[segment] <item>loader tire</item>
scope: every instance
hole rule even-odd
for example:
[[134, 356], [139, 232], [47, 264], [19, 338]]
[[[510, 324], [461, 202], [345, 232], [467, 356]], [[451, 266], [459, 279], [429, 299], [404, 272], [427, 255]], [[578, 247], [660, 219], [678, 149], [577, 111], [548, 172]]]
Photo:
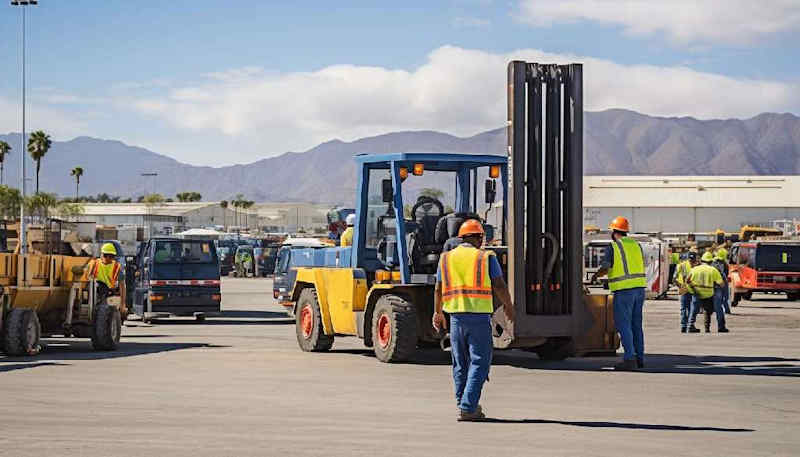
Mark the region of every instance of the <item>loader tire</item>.
[[32, 309], [18, 308], [10, 311], [5, 318], [5, 322], [3, 334], [3, 350], [7, 355], [13, 356], [36, 355], [40, 349], [41, 326], [36, 313]]
[[541, 360], [554, 361], [560, 361], [565, 359], [574, 355], [575, 349], [571, 338], [549, 338], [544, 344], [533, 349]]
[[95, 350], [102, 351], [112, 351], [117, 349], [120, 340], [121, 330], [121, 316], [118, 308], [106, 304], [98, 306], [95, 313], [91, 338], [92, 344]]
[[312, 288], [305, 288], [301, 292], [297, 305], [297, 312], [295, 317], [296, 325], [296, 333], [298, 344], [303, 351], [310, 352], [317, 352], [328, 351], [332, 347], [334, 340], [333, 335], [326, 335], [324, 331], [320, 306], [316, 289]]
[[393, 295], [383, 295], [378, 299], [373, 313], [372, 328], [373, 349], [378, 360], [385, 362], [399, 362], [408, 360], [412, 357], [416, 349], [418, 339], [417, 330], [417, 320], [416, 311], [411, 303], [399, 296]]

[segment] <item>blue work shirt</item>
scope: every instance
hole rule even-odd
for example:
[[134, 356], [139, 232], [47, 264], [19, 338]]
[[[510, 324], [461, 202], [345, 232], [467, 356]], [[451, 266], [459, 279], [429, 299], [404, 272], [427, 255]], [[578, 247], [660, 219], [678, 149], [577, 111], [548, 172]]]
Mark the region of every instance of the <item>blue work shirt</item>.
[[[495, 279], [502, 276], [502, 270], [496, 255], [490, 255], [488, 260], [489, 264], [489, 273], [490, 279]], [[441, 282], [441, 274], [440, 267], [437, 267], [436, 278], [437, 282]]]

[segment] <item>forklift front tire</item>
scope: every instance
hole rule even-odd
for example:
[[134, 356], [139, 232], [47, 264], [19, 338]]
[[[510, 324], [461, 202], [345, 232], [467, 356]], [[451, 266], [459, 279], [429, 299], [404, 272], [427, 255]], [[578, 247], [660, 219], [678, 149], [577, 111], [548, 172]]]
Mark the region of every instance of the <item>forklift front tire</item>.
[[22, 308], [17, 308], [11, 310], [4, 319], [3, 340], [3, 349], [6, 354], [10, 356], [16, 356], [35, 355], [39, 352], [40, 346], [41, 329], [37, 314], [32, 309]]
[[98, 306], [96, 311], [93, 325], [91, 338], [94, 349], [100, 351], [112, 351], [117, 349], [120, 340], [121, 330], [121, 316], [118, 308], [106, 304]]
[[417, 332], [417, 317], [416, 312], [412, 305], [400, 296], [392, 295], [383, 295], [378, 299], [373, 313], [372, 330], [373, 349], [378, 360], [385, 362], [399, 362], [408, 360], [412, 357], [416, 349], [418, 337]]

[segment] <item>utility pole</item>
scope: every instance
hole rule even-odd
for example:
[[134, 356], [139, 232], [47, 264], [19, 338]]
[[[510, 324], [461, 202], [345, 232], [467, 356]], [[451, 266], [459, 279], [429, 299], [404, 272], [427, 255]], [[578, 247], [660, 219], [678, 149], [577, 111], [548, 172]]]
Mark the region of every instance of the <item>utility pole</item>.
[[22, 14], [22, 116], [22, 135], [20, 152], [21, 166], [20, 187], [22, 200], [20, 207], [20, 230], [18, 239], [20, 247], [20, 254], [27, 254], [26, 231], [24, 203], [26, 195], [26, 167], [25, 165], [26, 159], [26, 82], [26, 6], [31, 6], [38, 5], [38, 0], [10, 0], [11, 6], [21, 6]]

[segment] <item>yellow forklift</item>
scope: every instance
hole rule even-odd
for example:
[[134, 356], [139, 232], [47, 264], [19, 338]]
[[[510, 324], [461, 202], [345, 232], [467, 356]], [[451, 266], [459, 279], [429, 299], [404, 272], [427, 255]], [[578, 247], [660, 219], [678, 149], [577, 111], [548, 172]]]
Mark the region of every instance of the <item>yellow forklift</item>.
[[[294, 286], [291, 292], [299, 347], [306, 352], [330, 350], [336, 337], [357, 336], [384, 362], [409, 360], [418, 346], [440, 345], [444, 337], [431, 327], [436, 269], [445, 244], [456, 236], [459, 227], [467, 218], [484, 222], [488, 249], [497, 253], [515, 305], [514, 322], [505, 321], [502, 310], [496, 310], [492, 319], [494, 346], [499, 349], [522, 348], [536, 352], [542, 359], [561, 359], [578, 354], [615, 351], [620, 343], [614, 329], [612, 305], [609, 295], [587, 295], [582, 284], [582, 118], [582, 65], [544, 65], [515, 61], [509, 64], [509, 99], [508, 156], [421, 152], [355, 156], [358, 180], [353, 246], [321, 249], [312, 266], [292, 269]], [[485, 224], [486, 216], [500, 194], [502, 201], [499, 227]], [[447, 201], [419, 193], [418, 189], [433, 183], [442, 190]]]

